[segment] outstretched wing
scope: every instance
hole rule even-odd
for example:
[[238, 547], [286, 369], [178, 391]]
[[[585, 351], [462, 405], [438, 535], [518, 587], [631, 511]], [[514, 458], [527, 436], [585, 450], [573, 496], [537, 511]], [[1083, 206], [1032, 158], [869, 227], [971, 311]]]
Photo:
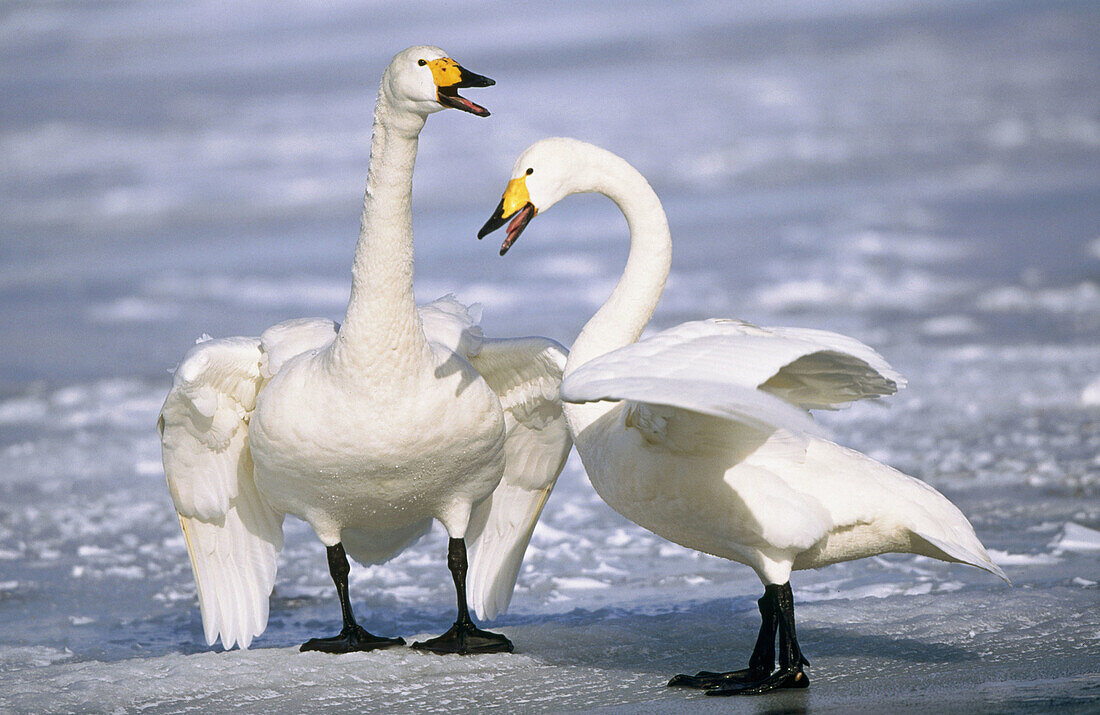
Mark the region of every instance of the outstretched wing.
[[904, 381], [874, 350], [851, 338], [826, 331], [789, 328], [761, 328], [736, 320], [706, 320], [686, 323], [591, 360], [570, 373], [563, 382], [562, 399], [568, 402], [587, 402], [603, 400], [626, 400], [673, 407], [741, 422], [759, 428], [782, 428], [797, 433], [815, 434], [822, 432], [806, 411], [815, 408], [837, 409], [855, 400], [893, 394]]
[[559, 391], [567, 353], [563, 346], [546, 338], [533, 337], [501, 340], [483, 339], [476, 354], [467, 357], [499, 397], [504, 411], [507, 431], [505, 473], [499, 485], [490, 497], [475, 508], [467, 534], [472, 547], [469, 600], [480, 618], [491, 619], [507, 610], [524, 553], [536, 523], [568, 456], [572, 441], [562, 410]]
[[906, 385], [906, 380], [879, 353], [856, 339], [829, 331], [800, 328], [758, 328], [747, 323], [740, 323], [743, 331], [764, 331], [766, 335], [754, 335], [754, 341], [763, 344], [782, 344], [784, 351], [799, 352], [798, 357], [784, 364], [769, 378], [760, 384], [760, 388], [804, 409], [841, 409], [858, 400], [873, 399], [894, 394]]
[[220, 637], [226, 650], [236, 644], [245, 649], [265, 629], [268, 617], [268, 603], [275, 577], [277, 555], [283, 545], [282, 515], [268, 507], [253, 482], [253, 464], [248, 441], [248, 420], [263, 380], [260, 369], [262, 353], [259, 338], [231, 338], [206, 341], [193, 347], [178, 368], [158, 421], [166, 477], [188, 549], [196, 585], [207, 643], [211, 645]]

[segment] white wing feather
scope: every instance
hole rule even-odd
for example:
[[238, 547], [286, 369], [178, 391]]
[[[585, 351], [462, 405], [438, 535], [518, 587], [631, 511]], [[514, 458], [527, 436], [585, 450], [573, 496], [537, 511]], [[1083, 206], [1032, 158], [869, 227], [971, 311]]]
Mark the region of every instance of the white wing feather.
[[194, 347], [179, 366], [158, 420], [165, 472], [191, 560], [207, 642], [211, 645], [220, 637], [225, 649], [237, 644], [244, 649], [265, 629], [268, 616], [268, 601], [275, 578], [277, 555], [282, 546], [282, 517], [265, 503], [253, 483], [253, 463], [249, 449], [247, 423], [263, 380], [260, 369], [262, 353], [259, 338], [230, 338], [206, 341]]
[[469, 360], [500, 398], [506, 421], [506, 464], [504, 476], [493, 494], [475, 508], [467, 533], [471, 549], [469, 600], [479, 618], [493, 619], [507, 610], [526, 548], [536, 523], [568, 456], [572, 441], [561, 407], [559, 393], [567, 352], [563, 346], [549, 339], [536, 337], [500, 340], [482, 339], [477, 355], [469, 355]]
[[603, 400], [630, 400], [678, 408], [738, 421], [757, 427], [776, 427], [806, 434], [822, 434], [805, 410], [816, 408], [835, 409], [855, 400], [893, 394], [904, 381], [876, 352], [854, 339], [826, 331], [790, 328], [761, 328], [733, 319], [688, 322], [591, 360], [570, 373], [563, 382], [562, 397], [566, 402], [587, 402]]
[[261, 334], [260, 343], [262, 354], [260, 362], [260, 370], [265, 381], [274, 376], [288, 360], [300, 354], [320, 349], [326, 346], [334, 340], [339, 329], [339, 324], [327, 318], [305, 318], [284, 321], [268, 328]]
[[424, 330], [429, 342], [442, 346], [451, 351], [467, 358], [477, 354], [483, 339], [483, 334], [479, 324], [481, 316], [481, 308], [479, 304], [468, 306], [458, 301], [453, 294], [448, 294], [430, 303], [418, 307], [418, 311]]

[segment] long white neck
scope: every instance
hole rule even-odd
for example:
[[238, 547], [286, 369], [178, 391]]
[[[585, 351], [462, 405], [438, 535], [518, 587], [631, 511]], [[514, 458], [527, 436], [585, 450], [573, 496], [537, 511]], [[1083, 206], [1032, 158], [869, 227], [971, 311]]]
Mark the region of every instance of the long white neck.
[[[630, 249], [625, 269], [609, 298], [586, 324], [572, 346], [565, 370], [566, 375], [590, 360], [611, 351], [637, 341], [655, 310], [669, 274], [671, 262], [671, 239], [667, 219], [658, 197], [641, 174], [621, 158], [601, 150], [589, 186], [580, 190], [602, 193], [614, 201], [626, 218], [630, 234]], [[612, 402], [564, 406], [575, 436], [614, 406]]]
[[412, 112], [394, 110], [381, 90], [376, 101], [369, 170], [360, 230], [353, 261], [351, 294], [345, 318], [331, 352], [334, 365], [354, 370], [373, 369], [388, 362], [422, 358], [429, 350], [416, 307], [413, 290], [414, 257], [411, 206], [412, 179], [420, 132], [426, 117]]
[[668, 277], [671, 263], [671, 238], [666, 216], [656, 194], [642, 175], [625, 161], [610, 153], [602, 154], [595, 168], [598, 172], [593, 178], [591, 187], [581, 190], [602, 193], [612, 200], [625, 216], [630, 234], [630, 249], [625, 269], [609, 298], [585, 325], [571, 349], [566, 369], [566, 374], [591, 359], [637, 341], [654, 312]]

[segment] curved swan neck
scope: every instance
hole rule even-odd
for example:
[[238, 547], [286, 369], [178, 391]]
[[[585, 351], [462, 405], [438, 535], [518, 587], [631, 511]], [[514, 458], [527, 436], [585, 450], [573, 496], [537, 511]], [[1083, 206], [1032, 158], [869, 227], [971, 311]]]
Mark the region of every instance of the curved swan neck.
[[638, 339], [652, 315], [663, 291], [671, 266], [671, 239], [667, 219], [658, 197], [643, 176], [624, 160], [612, 154], [601, 152], [593, 167], [595, 173], [589, 186], [578, 190], [602, 193], [612, 200], [624, 214], [629, 228], [631, 244], [625, 269], [609, 298], [586, 324], [572, 346], [566, 369], [567, 373], [588, 361], [605, 353], [632, 343]]
[[418, 136], [426, 117], [409, 111], [395, 111], [381, 89], [376, 102], [368, 176], [359, 236], [353, 260], [351, 294], [345, 318], [333, 349], [335, 362], [359, 367], [364, 363], [376, 364], [386, 356], [408, 356], [428, 348], [416, 307], [413, 290], [414, 255], [411, 207], [412, 178], [418, 146]]

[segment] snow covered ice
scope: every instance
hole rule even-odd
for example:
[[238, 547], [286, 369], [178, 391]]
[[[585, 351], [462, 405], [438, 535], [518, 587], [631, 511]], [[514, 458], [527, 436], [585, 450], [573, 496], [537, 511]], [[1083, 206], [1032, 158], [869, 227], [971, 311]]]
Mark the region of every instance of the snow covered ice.
[[[1029, 5], [835, 1], [815, 4], [638, 3], [627, 17], [613, 5], [458, 3], [443, 21], [431, 7], [331, 2], [288, 9], [250, 3], [13, 5], [0, 12], [0, 544], [0, 711], [428, 709], [589, 710], [761, 709], [1094, 710], [1100, 706], [1100, 102], [1096, 76], [1098, 9], [1087, 3]], [[321, 545], [305, 525], [290, 519], [267, 630], [246, 653], [205, 647], [187, 555], [163, 477], [154, 424], [173, 367], [199, 335], [253, 334], [289, 316], [341, 316], [347, 297], [378, 75], [396, 50], [429, 41], [499, 83], [477, 96], [494, 114], [487, 121], [444, 111], [423, 132], [414, 193], [418, 295], [482, 302], [487, 335], [545, 334], [568, 344], [617, 279], [627, 247], [626, 227], [608, 201], [574, 199], [533, 225], [505, 259], [473, 236], [494, 208], [514, 157], [538, 137], [572, 134], [627, 157], [647, 176], [667, 207], [674, 238], [673, 273], [653, 328], [710, 315], [836, 330], [870, 343], [909, 378], [909, 388], [887, 402], [821, 416], [837, 439], [933, 484], [962, 509], [1015, 587], [971, 569], [902, 555], [795, 573], [792, 584], [812, 688], [755, 700], [718, 701], [663, 687], [674, 672], [742, 667], [756, 637], [759, 582], [750, 569], [675, 547], [620, 518], [594, 495], [575, 457], [566, 468], [532, 541], [509, 614], [493, 624], [515, 641], [517, 654], [447, 659], [401, 650], [336, 657], [296, 652], [306, 638], [335, 632], [339, 615]], [[352, 600], [366, 629], [411, 638], [442, 632], [454, 615], [443, 533], [439, 528], [390, 564], [352, 571]]]

